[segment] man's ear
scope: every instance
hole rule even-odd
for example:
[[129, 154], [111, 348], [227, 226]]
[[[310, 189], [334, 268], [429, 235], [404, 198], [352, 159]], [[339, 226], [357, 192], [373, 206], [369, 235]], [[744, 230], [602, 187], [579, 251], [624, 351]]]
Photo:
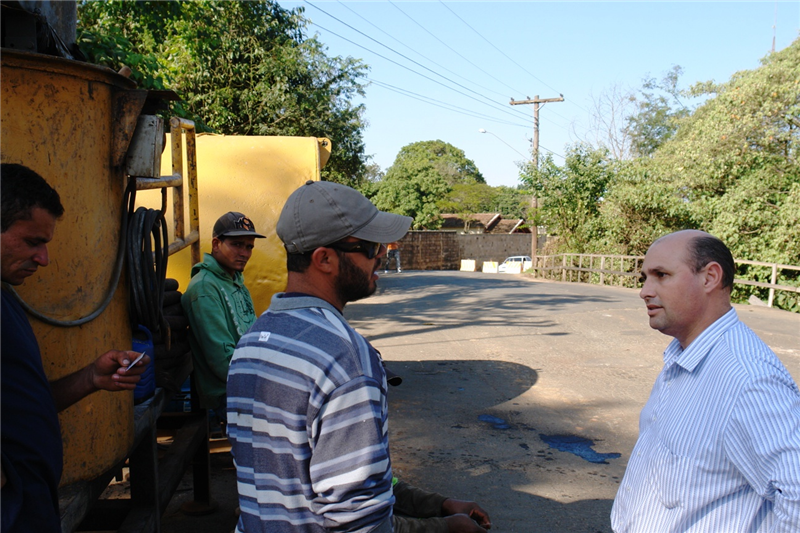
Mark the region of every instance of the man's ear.
[[326, 273], [333, 273], [337, 271], [339, 259], [334, 248], [319, 247], [312, 252], [311, 259], [311, 264], [320, 271]]
[[715, 289], [721, 288], [723, 280], [723, 271], [721, 265], [713, 260], [707, 264], [705, 268], [705, 274], [704, 283], [707, 291]]
[[221, 245], [222, 241], [218, 238], [214, 237], [216, 238], [212, 238], [212, 254], [218, 251]]

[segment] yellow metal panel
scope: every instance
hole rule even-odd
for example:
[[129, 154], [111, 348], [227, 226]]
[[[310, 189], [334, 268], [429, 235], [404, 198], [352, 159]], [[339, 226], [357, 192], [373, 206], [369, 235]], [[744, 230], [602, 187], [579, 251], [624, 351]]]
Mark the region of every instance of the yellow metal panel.
[[[118, 96], [134, 87], [130, 81], [110, 71], [78, 62], [34, 54], [19, 53], [4, 49], [2, 56], [2, 100], [0, 105], [2, 150], [2, 161], [25, 164], [43, 176], [60, 194], [66, 212], [56, 227], [54, 240], [49, 246], [50, 264], [17, 288], [23, 299], [43, 314], [59, 320], [72, 320], [91, 314], [103, 300], [109, 287], [118, 245], [124, 177], [111, 166], [114, 150], [113, 143], [118, 140], [119, 126], [127, 117], [113, 116]], [[88, 397], [60, 414], [65, 456], [62, 484], [99, 475], [125, 457], [133, 441], [133, 394], [100, 392]], [[127, 303], [127, 280], [123, 276], [108, 307], [98, 318], [82, 326], [66, 328], [50, 326], [31, 317], [31, 322], [40, 346], [45, 370], [50, 380], [57, 379], [87, 365], [109, 348], [130, 349], [131, 341]]]
[[[306, 137], [282, 137], [197, 135], [197, 159], [200, 235], [201, 248], [204, 253], [210, 252], [213, 223], [223, 214], [229, 211], [239, 211], [252, 219], [259, 233], [266, 235], [266, 239], [256, 239], [255, 249], [244, 273], [246, 284], [252, 294], [257, 315], [266, 309], [273, 294], [283, 290], [286, 284], [285, 251], [275, 232], [278, 217], [285, 201], [294, 190], [307, 181], [320, 179], [320, 169], [329, 156], [331, 144], [329, 140]], [[185, 249], [169, 258], [168, 276], [179, 281], [181, 291], [185, 290], [190, 279], [191, 261], [189, 249]], [[161, 194], [156, 191], [141, 191], [137, 196], [137, 204], [155, 208], [161, 205]], [[166, 152], [162, 158], [162, 175], [172, 174], [170, 158]], [[167, 218], [172, 238], [171, 207]]]

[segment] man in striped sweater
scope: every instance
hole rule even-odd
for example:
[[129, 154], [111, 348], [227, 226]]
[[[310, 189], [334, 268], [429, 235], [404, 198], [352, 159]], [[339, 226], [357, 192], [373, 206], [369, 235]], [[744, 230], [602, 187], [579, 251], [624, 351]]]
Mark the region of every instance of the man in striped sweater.
[[651, 327], [675, 338], [664, 352], [664, 365], [640, 418], [640, 433], [612, 508], [612, 526], [617, 533], [698, 532], [800, 532], [800, 391], [774, 352], [740, 321], [730, 302], [735, 270], [733, 256], [718, 238], [697, 230], [685, 230], [662, 237], [649, 248], [643, 264], [641, 297], [645, 302]]
[[[393, 480], [388, 444], [387, 379], [379, 353], [347, 323], [341, 312], [346, 304], [369, 296], [376, 290], [377, 270], [387, 250], [383, 243], [399, 240], [408, 230], [412, 218], [379, 211], [371, 202], [354, 189], [334, 183], [309, 181], [289, 196], [275, 229], [286, 247], [288, 276], [286, 292], [275, 295], [269, 308], [240, 340], [234, 353], [228, 376], [228, 433], [236, 465], [241, 513], [236, 532], [263, 533], [392, 532]], [[488, 523], [488, 516], [473, 503], [455, 501], [459, 515], [454, 521], [464, 533], [486, 532], [468, 514]], [[437, 500], [445, 513], [445, 504]]]

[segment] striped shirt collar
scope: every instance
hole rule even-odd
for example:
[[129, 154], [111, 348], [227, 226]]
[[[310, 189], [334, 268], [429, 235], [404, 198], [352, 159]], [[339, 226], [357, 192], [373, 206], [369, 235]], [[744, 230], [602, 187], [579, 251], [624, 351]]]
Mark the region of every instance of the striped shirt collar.
[[280, 292], [273, 295], [269, 310], [279, 312], [297, 310], [307, 308], [319, 308], [326, 309], [334, 313], [346, 322], [346, 320], [341, 312], [328, 302], [318, 297], [310, 295], [297, 293], [290, 293], [288, 298], [284, 292]]
[[739, 321], [735, 308], [731, 307], [728, 312], [718, 319], [707, 328], [684, 350], [677, 339], [673, 339], [664, 352], [664, 359], [665, 365], [677, 364], [686, 370], [692, 372], [708, 354], [719, 338], [722, 335]]

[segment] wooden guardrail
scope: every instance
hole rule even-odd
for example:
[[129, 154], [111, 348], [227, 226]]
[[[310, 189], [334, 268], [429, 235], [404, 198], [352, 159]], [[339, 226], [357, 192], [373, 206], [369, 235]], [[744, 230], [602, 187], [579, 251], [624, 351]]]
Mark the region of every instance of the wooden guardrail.
[[[537, 277], [568, 282], [578, 282], [634, 288], [638, 287], [640, 272], [644, 256], [600, 254], [587, 254], [567, 253], [557, 255], [537, 256], [531, 268], [532, 274]], [[751, 286], [768, 289], [768, 306], [772, 308], [775, 298], [775, 291], [784, 291], [800, 294], [800, 286], [778, 284], [779, 271], [793, 271], [800, 272], [800, 266], [745, 260], [734, 260], [737, 266], [745, 265], [770, 269], [770, 282], [739, 278], [734, 279], [734, 285]]]

